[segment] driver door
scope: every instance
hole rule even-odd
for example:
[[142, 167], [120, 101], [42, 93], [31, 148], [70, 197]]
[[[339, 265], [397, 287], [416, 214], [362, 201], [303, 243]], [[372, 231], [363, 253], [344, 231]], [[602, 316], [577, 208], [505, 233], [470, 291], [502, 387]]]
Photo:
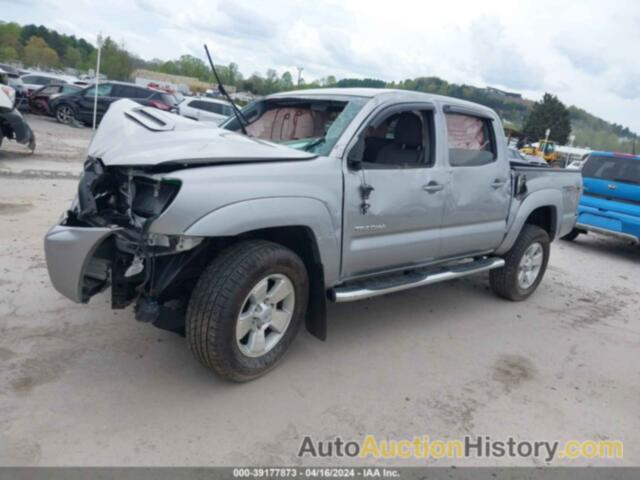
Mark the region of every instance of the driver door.
[[[344, 179], [345, 193], [344, 208], [342, 276], [348, 278], [434, 261], [439, 257], [441, 248], [440, 230], [447, 187], [447, 172], [436, 160], [436, 124], [431, 104], [412, 104], [401, 109], [397, 107], [381, 111], [363, 129], [353, 147], [348, 152], [349, 161], [345, 163]], [[397, 118], [408, 113], [420, 118], [420, 138], [415, 159], [406, 152], [414, 147], [402, 144], [403, 133]]]

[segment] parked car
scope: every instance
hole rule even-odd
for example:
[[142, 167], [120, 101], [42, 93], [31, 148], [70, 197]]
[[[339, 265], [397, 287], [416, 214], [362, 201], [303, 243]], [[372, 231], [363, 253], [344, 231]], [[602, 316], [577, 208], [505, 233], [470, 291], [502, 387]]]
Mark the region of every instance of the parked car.
[[0, 68], [7, 76], [7, 84], [15, 90], [16, 96], [16, 106], [20, 109], [25, 109], [28, 107], [27, 94], [19, 70], [9, 64], [0, 63]]
[[6, 84], [6, 74], [0, 69], [0, 147], [5, 138], [16, 141], [27, 146], [33, 152], [36, 146], [35, 135], [16, 106], [16, 98], [14, 89]]
[[179, 104], [178, 111], [180, 115], [196, 120], [203, 121], [207, 121], [219, 124], [233, 114], [233, 110], [231, 106], [228, 102], [204, 97], [187, 97]]
[[46, 115], [51, 114], [49, 107], [49, 102], [61, 95], [65, 94], [76, 93], [83, 89], [81, 88], [83, 87], [72, 84], [53, 84], [41, 88], [33, 92], [28, 98], [29, 107], [31, 112]]
[[45, 247], [48, 270], [55, 289], [75, 302], [85, 302], [110, 285], [112, 308], [123, 308], [135, 301], [137, 319], [184, 334], [197, 360], [229, 380], [245, 381], [264, 374], [282, 358], [303, 322], [316, 337], [326, 339], [326, 301], [349, 302], [488, 271], [492, 288], [499, 295], [515, 302], [529, 298], [542, 280], [549, 257], [550, 242], [573, 229], [581, 187], [579, 172], [510, 164], [500, 119], [492, 109], [469, 102], [416, 92], [384, 89], [318, 89], [272, 95], [243, 109], [247, 123], [233, 116], [218, 128], [124, 100], [113, 103], [91, 143], [76, 198], [63, 218], [46, 233]]
[[582, 166], [582, 174], [584, 186], [583, 192], [578, 209], [578, 218], [576, 226], [564, 239], [571, 241], [578, 237], [581, 233], [593, 232], [629, 240], [635, 243], [640, 242], [640, 156], [627, 154], [607, 152], [592, 152]]
[[44, 86], [52, 84], [57, 84], [72, 83], [76, 78], [64, 75], [53, 74], [42, 72], [32, 72], [20, 77], [27, 94], [28, 95]]
[[515, 162], [533, 165], [545, 167], [549, 166], [547, 162], [539, 157], [531, 155], [524, 154], [515, 148], [509, 147], [508, 150], [508, 154], [510, 161]]
[[94, 106], [94, 99], [96, 88], [98, 93], [97, 106], [97, 122], [100, 122], [112, 103], [121, 99], [130, 99], [139, 104], [170, 112], [177, 112], [176, 99], [172, 94], [139, 86], [134, 84], [111, 81], [89, 87], [72, 94], [62, 95], [50, 101], [49, 109], [60, 123], [67, 124], [73, 121], [74, 119], [85, 123], [92, 123]]

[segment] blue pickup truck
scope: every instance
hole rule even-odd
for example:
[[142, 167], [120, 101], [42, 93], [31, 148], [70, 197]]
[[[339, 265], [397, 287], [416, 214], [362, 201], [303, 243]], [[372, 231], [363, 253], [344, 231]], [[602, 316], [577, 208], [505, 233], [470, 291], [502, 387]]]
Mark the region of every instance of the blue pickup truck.
[[583, 192], [578, 209], [578, 218], [576, 226], [564, 239], [573, 240], [582, 233], [595, 232], [636, 242], [640, 242], [640, 155], [635, 155], [607, 152], [594, 152], [589, 155], [582, 168], [583, 182]]

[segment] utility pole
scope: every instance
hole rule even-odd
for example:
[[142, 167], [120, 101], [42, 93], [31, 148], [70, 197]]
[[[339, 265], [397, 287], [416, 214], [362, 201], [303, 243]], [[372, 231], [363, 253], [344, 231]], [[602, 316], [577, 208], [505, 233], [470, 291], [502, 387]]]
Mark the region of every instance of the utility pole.
[[302, 67], [296, 67], [296, 68], [298, 72], [297, 81], [297, 85], [299, 86], [301, 81], [301, 77], [302, 71], [305, 69]]
[[103, 42], [103, 38], [101, 33], [99, 33], [97, 39], [97, 44], [98, 48], [94, 87], [94, 100], [93, 117], [92, 128], [94, 132], [96, 128], [97, 112], [97, 108], [98, 90], [100, 70], [101, 54], [101, 50]]

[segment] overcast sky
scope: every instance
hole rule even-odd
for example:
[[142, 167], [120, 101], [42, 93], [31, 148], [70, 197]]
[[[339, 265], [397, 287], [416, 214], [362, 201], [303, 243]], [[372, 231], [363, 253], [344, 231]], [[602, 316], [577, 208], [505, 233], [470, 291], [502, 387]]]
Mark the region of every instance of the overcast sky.
[[380, 78], [390, 80], [436, 75], [452, 82], [482, 86], [491, 85], [522, 93], [537, 101], [545, 90], [557, 94], [566, 104], [575, 104], [607, 120], [625, 125], [640, 133], [640, 0], [513, 1], [457, 1], [453, 0], [376, 2], [369, 0], [226, 0], [113, 0], [98, 2], [87, 0], [0, 0], [0, 19], [24, 24], [35, 23], [94, 41], [99, 31], [125, 44], [128, 49], [145, 58], [171, 59], [187, 53], [203, 58], [202, 43], [208, 42], [217, 63], [236, 62], [245, 76], [274, 67], [280, 73], [304, 66], [303, 76], [309, 80], [327, 75]]

